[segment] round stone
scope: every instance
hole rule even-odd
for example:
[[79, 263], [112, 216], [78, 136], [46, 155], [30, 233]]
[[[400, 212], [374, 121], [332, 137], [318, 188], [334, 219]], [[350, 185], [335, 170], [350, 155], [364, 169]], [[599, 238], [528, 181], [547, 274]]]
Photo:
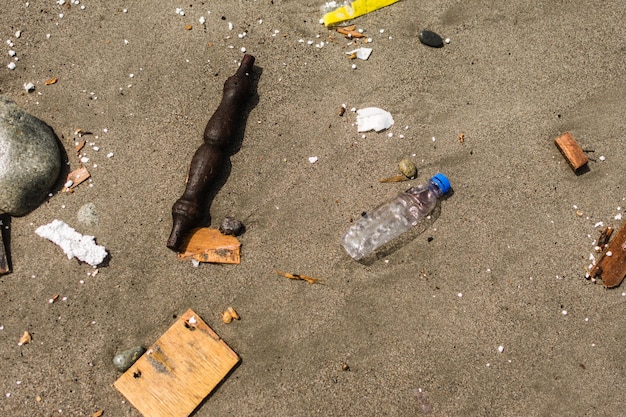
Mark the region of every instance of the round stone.
[[442, 37], [436, 33], [428, 30], [424, 30], [419, 32], [419, 38], [422, 43], [428, 46], [439, 48], [444, 46], [444, 43]]
[[118, 353], [114, 356], [113, 360], [113, 364], [115, 368], [121, 372], [124, 372], [130, 368], [147, 350], [141, 346], [135, 346], [123, 351]]
[[0, 95], [0, 213], [6, 213], [15, 216], [22, 216], [36, 208], [46, 197], [58, 179], [61, 167], [61, 154], [56, 136], [53, 131], [46, 123], [22, 110], [12, 100]]

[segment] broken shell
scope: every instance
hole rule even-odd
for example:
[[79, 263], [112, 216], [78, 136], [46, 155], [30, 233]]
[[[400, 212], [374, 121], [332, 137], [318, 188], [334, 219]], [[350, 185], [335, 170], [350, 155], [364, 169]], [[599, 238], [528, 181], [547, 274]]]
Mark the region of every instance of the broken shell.
[[229, 311], [223, 311], [222, 314], [222, 321], [226, 324], [232, 323], [233, 317]]
[[18, 346], [21, 346], [29, 343], [32, 341], [32, 337], [28, 331], [24, 331], [23, 335], [20, 338], [18, 344]]
[[145, 353], [146, 349], [141, 346], [134, 346], [129, 349], [119, 353], [114, 356], [113, 360], [113, 364], [116, 369], [121, 372], [125, 372], [127, 370]]
[[399, 168], [400, 172], [408, 178], [410, 179], [414, 179], [417, 175], [417, 169], [413, 162], [408, 159], [404, 159], [399, 162]]
[[232, 317], [233, 319], [237, 320], [241, 319], [240, 318], [239, 314], [235, 311], [233, 307], [228, 307], [228, 309], [227, 310]]

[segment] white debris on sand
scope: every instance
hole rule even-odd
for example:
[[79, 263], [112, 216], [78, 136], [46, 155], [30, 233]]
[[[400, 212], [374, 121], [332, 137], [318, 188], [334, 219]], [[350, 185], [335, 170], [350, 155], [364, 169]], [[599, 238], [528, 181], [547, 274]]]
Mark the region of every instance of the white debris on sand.
[[107, 256], [107, 252], [104, 246], [95, 244], [95, 237], [83, 235], [78, 232], [63, 221], [55, 219], [51, 223], [41, 226], [35, 230], [36, 234], [51, 241], [61, 247], [69, 259], [76, 258], [95, 267], [101, 264]]
[[363, 60], [368, 60], [371, 54], [373, 49], [371, 48], [362, 47], [348, 52], [345, 54], [350, 55], [355, 54], [355, 58]]
[[393, 125], [394, 121], [392, 115], [388, 112], [382, 109], [374, 107], [370, 107], [357, 110], [357, 120], [358, 132], [366, 132], [374, 129], [377, 132], [387, 129]]

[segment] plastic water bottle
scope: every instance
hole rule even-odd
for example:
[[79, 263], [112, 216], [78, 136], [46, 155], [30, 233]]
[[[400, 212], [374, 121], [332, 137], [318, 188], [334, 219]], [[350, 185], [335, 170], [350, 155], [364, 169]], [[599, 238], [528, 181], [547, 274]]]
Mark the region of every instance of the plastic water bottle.
[[368, 256], [384, 245], [411, 229], [432, 212], [440, 198], [452, 188], [448, 179], [443, 173], [438, 173], [430, 179], [428, 183], [416, 186], [411, 188], [373, 210], [371, 213], [366, 213], [352, 225], [343, 237], [341, 244], [348, 254], [355, 260], [359, 260]]

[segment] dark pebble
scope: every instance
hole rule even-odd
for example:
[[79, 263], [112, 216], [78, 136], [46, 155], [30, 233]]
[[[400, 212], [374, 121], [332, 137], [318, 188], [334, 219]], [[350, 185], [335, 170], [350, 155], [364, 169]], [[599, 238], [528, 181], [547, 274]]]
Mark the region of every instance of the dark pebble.
[[429, 46], [436, 48], [440, 48], [444, 46], [444, 43], [442, 37], [436, 33], [428, 30], [424, 30], [419, 33], [419, 38], [422, 43]]
[[242, 233], [244, 229], [244, 225], [239, 221], [231, 217], [225, 217], [221, 224], [219, 228], [220, 232], [226, 235], [230, 235], [237, 236]]

